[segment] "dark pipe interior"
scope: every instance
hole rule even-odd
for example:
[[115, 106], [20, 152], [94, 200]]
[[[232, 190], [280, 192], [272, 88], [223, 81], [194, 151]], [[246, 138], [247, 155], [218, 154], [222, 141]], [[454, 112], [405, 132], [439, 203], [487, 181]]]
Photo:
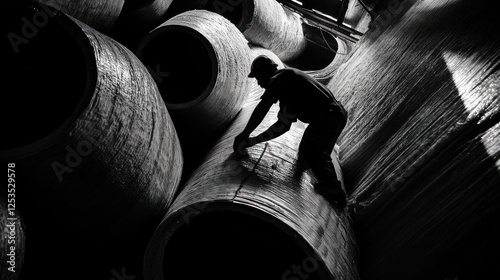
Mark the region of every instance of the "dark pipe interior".
[[37, 11], [32, 8], [10, 8], [2, 11], [4, 19], [2, 29], [2, 41], [3, 49], [2, 56], [4, 88], [0, 104], [0, 116], [3, 121], [3, 136], [1, 142], [0, 150], [19, 147], [33, 142], [49, 135], [66, 121], [74, 112], [85, 91], [87, 79], [87, 67], [83, 51], [77, 41], [62, 27], [56, 21], [56, 17], [49, 17], [45, 11]]
[[308, 256], [292, 238], [273, 225], [257, 218], [243, 213], [224, 211], [205, 213], [195, 217], [174, 232], [166, 246], [164, 264], [164, 275], [165, 279], [280, 279], [307, 279], [324, 279], [324, 267]]
[[338, 43], [332, 35], [323, 30], [303, 23], [303, 28], [304, 34], [307, 39], [307, 44], [305, 50], [295, 59], [291, 61], [287, 61], [286, 64], [292, 67], [302, 70], [320, 70], [332, 63], [338, 49]]
[[139, 55], [141, 60], [151, 73], [158, 86], [162, 96], [166, 103], [180, 104], [194, 100], [205, 92], [209, 86], [214, 75], [213, 68], [214, 60], [202, 39], [190, 32], [173, 29], [166, 30], [166, 28], [152, 37], [146, 44]]
[[243, 19], [243, 11], [244, 13], [243, 4], [244, 0], [208, 0], [205, 5], [204, 9], [217, 13], [223, 16], [237, 26], [240, 26], [240, 24]]

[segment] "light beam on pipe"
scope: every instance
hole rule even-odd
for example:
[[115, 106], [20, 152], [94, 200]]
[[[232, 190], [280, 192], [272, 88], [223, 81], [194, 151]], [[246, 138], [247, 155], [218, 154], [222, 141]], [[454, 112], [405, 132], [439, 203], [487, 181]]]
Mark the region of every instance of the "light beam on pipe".
[[206, 5], [206, 9], [214, 11], [231, 20], [245, 36], [251, 44], [266, 48], [274, 52], [281, 60], [286, 61], [294, 59], [305, 49], [306, 43], [302, 28], [302, 23], [299, 15], [284, 7], [275, 0], [249, 0], [231, 1], [209, 0]]
[[500, 118], [499, 72], [498, 68], [500, 55], [498, 20], [493, 4], [476, 5], [468, 1], [446, 1], [445, 5], [431, 1], [410, 1], [409, 5], [383, 27], [378, 26], [368, 31], [358, 43], [349, 61], [340, 67], [331, 81], [331, 88], [349, 111], [352, 125], [347, 126], [340, 140], [346, 177], [352, 190], [350, 197], [361, 205], [356, 213], [356, 226], [359, 230], [358, 239], [364, 251], [364, 279], [419, 279], [434, 272], [435, 264], [453, 258], [460, 258], [464, 255], [450, 256], [446, 251], [478, 246], [474, 243], [460, 243], [467, 235], [481, 236], [483, 230], [475, 225], [489, 222], [490, 213], [498, 210], [499, 185], [500, 175], [498, 171], [499, 159], [498, 125]]

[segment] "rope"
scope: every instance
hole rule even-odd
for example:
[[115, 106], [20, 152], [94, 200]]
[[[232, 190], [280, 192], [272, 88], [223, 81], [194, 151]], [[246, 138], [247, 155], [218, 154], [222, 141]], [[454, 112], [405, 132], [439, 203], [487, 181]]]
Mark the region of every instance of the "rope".
[[[319, 29], [323, 39], [326, 44], [330, 50], [334, 52], [335, 53], [342, 55], [346, 55], [346, 53], [340, 53], [337, 51], [332, 49], [325, 37], [323, 33], [323, 28], [322, 30], [321, 26], [317, 26]], [[333, 38], [334, 36], [334, 38], [336, 37], [328, 32], [328, 34], [332, 35]]]
[[268, 145], [268, 143], [266, 143], [264, 148], [259, 158], [253, 167], [250, 173], [241, 181], [240, 185], [236, 191], [234, 196], [232, 200], [234, 200], [239, 193], [242, 188], [247, 180], [254, 172], [256, 168], [260, 162], [263, 156], [267, 149]]

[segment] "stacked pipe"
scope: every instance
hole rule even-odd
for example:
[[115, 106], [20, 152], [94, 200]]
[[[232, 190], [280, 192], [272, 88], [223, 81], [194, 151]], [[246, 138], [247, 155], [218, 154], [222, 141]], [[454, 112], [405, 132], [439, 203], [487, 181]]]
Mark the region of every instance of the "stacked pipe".
[[[8, 81], [16, 86], [16, 92], [2, 96], [2, 118], [11, 120], [5, 127], [11, 132], [0, 147], [0, 161], [3, 166], [15, 162], [17, 175], [17, 206], [23, 217], [27, 230], [26, 272], [33, 276], [57, 279], [71, 275], [72, 279], [89, 277], [96, 279], [91, 270], [102, 260], [107, 262], [107, 256], [120, 252], [130, 253], [147, 242], [149, 236], [170, 205], [180, 180], [183, 163], [179, 141], [173, 125], [153, 79], [146, 68], [133, 53], [117, 42], [79, 21], [44, 5], [34, 5], [9, 10], [5, 38], [9, 40], [25, 35], [27, 21], [38, 28], [24, 40], [6, 41], [9, 52], [4, 54], [7, 67], [12, 70], [5, 74]], [[46, 257], [47, 251], [55, 256], [59, 265], [57, 269], [50, 269], [54, 260]], [[108, 279], [111, 268], [120, 271], [121, 266], [107, 268], [101, 276]]]
[[[197, 170], [194, 171], [155, 232], [146, 251], [144, 265], [145, 279], [195, 279], [202, 276], [208, 278], [233, 279], [236, 274], [239, 279], [291, 279], [298, 277], [305, 279], [358, 279], [356, 242], [346, 212], [340, 212], [313, 190], [314, 176], [297, 156], [297, 150], [305, 125], [297, 124], [286, 134], [266, 144], [260, 144], [249, 149], [248, 154], [240, 156], [233, 153], [232, 146], [235, 137], [244, 127], [257, 102], [256, 96], [262, 95], [262, 90], [255, 88], [249, 100], [231, 125], [216, 143]], [[261, 132], [276, 120], [278, 106], [274, 106], [256, 133]], [[333, 154], [338, 175], [341, 179], [338, 158]]]
[[[18, 192], [19, 207], [27, 226], [27, 277], [87, 279], [118, 277], [128, 275], [120, 259], [109, 262], [108, 257], [132, 252], [141, 258], [142, 244], [170, 206], [180, 180], [183, 161], [176, 130], [197, 140], [222, 135], [180, 193], [176, 202], [157, 229], [150, 244], [144, 265], [146, 277], [161, 277], [163, 270], [182, 273], [207, 272], [193, 269], [206, 261], [196, 262], [185, 271], [180, 263], [186, 256], [184, 245], [205, 240], [200, 246], [212, 246], [211, 238], [240, 238], [235, 233], [245, 234], [249, 241], [246, 248], [255, 252], [258, 247], [270, 263], [251, 267], [252, 256], [243, 248], [238, 253], [247, 263], [224, 254], [233, 254], [230, 243], [224, 243], [217, 255], [247, 266], [236, 266], [234, 271], [222, 269], [217, 272], [239, 273], [248, 268], [254, 278], [307, 276], [311, 279], [358, 279], [356, 243], [346, 214], [335, 209], [312, 188], [315, 178], [295, 152], [305, 127], [299, 124], [287, 135], [266, 145], [253, 146], [248, 156], [236, 157], [232, 152], [232, 140], [242, 130], [262, 91], [254, 87], [252, 97], [247, 97], [253, 83], [247, 77], [253, 55], [241, 32], [220, 16], [206, 11], [190, 11], [174, 17], [149, 34], [137, 52], [142, 62], [124, 46], [78, 20], [41, 4], [9, 11], [7, 35], [10, 51], [7, 55], [8, 80], [17, 85], [19, 94], [5, 96], [4, 118], [15, 119], [9, 128], [13, 136], [6, 139], [0, 150], [0, 163], [15, 162], [17, 172], [30, 175], [20, 177], [18, 183], [24, 187]], [[24, 19], [35, 19], [37, 27], [29, 37], [19, 39], [26, 29]], [[47, 251], [58, 256], [58, 270], [50, 269], [51, 259], [43, 258]], [[202, 69], [194, 76], [199, 83], [186, 82], [197, 66]], [[71, 12], [83, 21], [88, 11]], [[48, 219], [56, 219], [49, 232], [45, 227]], [[177, 119], [174, 129], [167, 107]], [[203, 253], [193, 245], [186, 247], [196, 254]], [[55, 231], [58, 235], [54, 243], [48, 243]], [[267, 118], [262, 127], [269, 125], [273, 118]], [[180, 52], [186, 53], [186, 59], [177, 58]], [[69, 8], [61, 5], [62, 10], [69, 13]], [[244, 100], [250, 100], [241, 112]], [[22, 110], [24, 118], [15, 118]], [[158, 52], [166, 47], [166, 55]], [[278, 113], [275, 106], [270, 115]], [[271, 243], [260, 243], [259, 238]]]
[[282, 7], [277, 1], [271, 0], [243, 0], [237, 1], [209, 0], [206, 5], [206, 9], [216, 12], [231, 20], [251, 43], [269, 49], [278, 55], [279, 58], [284, 61], [290, 60], [299, 55], [305, 47], [306, 41], [302, 31], [301, 20], [299, 16], [288, 9]]
[[[297, 159], [296, 150], [305, 126], [300, 124], [292, 133], [269, 146], [254, 147], [248, 157], [238, 158], [232, 151], [232, 142], [244, 125], [263, 92], [254, 81], [247, 78], [251, 59], [265, 53], [283, 67], [281, 60], [270, 50], [258, 47], [249, 48], [238, 30], [220, 15], [206, 11], [189, 11], [172, 18], [152, 32], [141, 44], [138, 53], [144, 64], [170, 74], [159, 84], [160, 88], [175, 89], [162, 95], [173, 116], [181, 135], [191, 133], [193, 139], [199, 141], [213, 135], [214, 125], [206, 125], [214, 119], [225, 124], [225, 130], [195, 170], [191, 172], [172, 206], [150, 241], [144, 262], [145, 279], [156, 279], [195, 278], [200, 277], [225, 279], [236, 275], [240, 278], [263, 279], [287, 276], [293, 277], [294, 273], [306, 273], [310, 279], [359, 279], [356, 264], [356, 244], [346, 214], [333, 209], [327, 201], [313, 191], [314, 175], [307, 171], [303, 162]], [[208, 83], [203, 75], [192, 74], [190, 66], [194, 64], [220, 71]], [[232, 81], [240, 81], [240, 85], [228, 84], [226, 67], [232, 70]], [[198, 50], [185, 56], [179, 56], [185, 49]], [[203, 82], [187, 84], [186, 79], [196, 78]], [[195, 57], [196, 53], [208, 52], [207, 57]], [[297, 272], [296, 265], [304, 266], [304, 271]], [[272, 117], [264, 122], [263, 127], [270, 124]], [[201, 90], [189, 87], [202, 84]], [[196, 148], [197, 142], [187, 141], [194, 144], [189, 149]], [[183, 67], [188, 67], [188, 71], [178, 71]], [[275, 106], [270, 116], [277, 113]], [[246, 99], [245, 107], [240, 111], [242, 104]], [[235, 241], [239, 249], [233, 249]], [[176, 113], [183, 118], [175, 119]], [[191, 62], [187, 56], [197, 60]], [[183, 146], [187, 150], [186, 142], [182, 142]], [[252, 93], [248, 96], [251, 85]]]
[[307, 44], [301, 55], [294, 59], [286, 62], [287, 66], [298, 68], [323, 84], [327, 84], [333, 76], [335, 71], [348, 59], [352, 48], [354, 44], [353, 42], [347, 41], [334, 36], [334, 35], [320, 27], [304, 23], [302, 28], [307, 39]]
[[118, 18], [126, 0], [91, 1], [93, 0], [35, 0], [38, 2], [47, 5], [63, 12], [78, 19], [97, 30], [101, 32], [109, 32]]
[[162, 22], [173, 1], [174, 0], [127, 0], [125, 3], [122, 11], [116, 21], [115, 25], [111, 31], [111, 36], [125, 46], [134, 51], [144, 36], [159, 24]]
[[349, 60], [337, 71], [330, 84], [332, 91], [339, 97], [350, 113], [350, 123], [340, 139], [347, 185], [351, 188], [351, 201], [357, 205], [356, 226], [362, 252], [362, 271], [366, 279], [426, 279], [446, 257], [454, 257], [445, 253], [458, 245], [458, 240], [475, 231], [475, 225], [492, 212], [498, 211], [500, 176], [500, 158], [499, 128], [500, 114], [499, 65], [500, 49], [498, 19], [492, 4], [455, 0], [451, 1], [419, 1], [410, 8], [412, 1], [405, 1], [402, 6], [392, 7], [384, 26], [378, 24], [364, 36]]
[[206, 2], [205, 9], [219, 13], [235, 24], [248, 40], [250, 44], [268, 49], [277, 55], [287, 65], [305, 71], [314, 78], [326, 85], [335, 71], [346, 59], [350, 50], [350, 42], [346, 42], [319, 27], [304, 23], [298, 14], [283, 6], [274, 0], [246, 0], [234, 1], [216, 0]]
[[[120, 19], [124, 21], [128, 21], [131, 28], [153, 28], [156, 23], [161, 19], [169, 8], [173, 0], [148, 0], [146, 1], [125, 1], [124, 10], [120, 15]], [[134, 27], [132, 24], [139, 25]]]
[[250, 68], [250, 51], [246, 40], [238, 29], [228, 20], [218, 14], [203, 10], [195, 10], [182, 13], [170, 19], [149, 33], [141, 42], [136, 54], [149, 69], [153, 69], [157, 76], [156, 80], [163, 98], [176, 125], [176, 129], [180, 137], [186, 161], [186, 174], [192, 171], [204, 154], [239, 112], [250, 89], [250, 83], [246, 76]]
[[182, 0], [172, 0], [172, 3], [167, 11], [164, 16], [165, 20], [169, 19], [177, 15], [187, 11], [199, 9], [205, 9], [206, 3], [207, 5], [208, 0], [188, 0], [190, 1]]

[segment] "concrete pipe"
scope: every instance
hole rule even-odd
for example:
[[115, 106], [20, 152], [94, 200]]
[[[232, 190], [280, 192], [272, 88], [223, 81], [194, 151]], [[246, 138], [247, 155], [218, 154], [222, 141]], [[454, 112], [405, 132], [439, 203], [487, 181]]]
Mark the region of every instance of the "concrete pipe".
[[306, 44], [306, 40], [303, 33], [301, 20], [299, 15], [284, 7], [275, 0], [209, 0], [206, 5], [206, 9], [216, 12], [231, 20], [240, 30], [243, 33], [250, 43], [269, 49], [275, 53], [285, 62], [298, 56], [305, 48]]
[[[478, 248], [477, 242], [461, 243], [461, 239], [472, 233], [482, 238], [481, 231], [475, 226], [492, 213], [499, 211], [500, 183], [499, 161], [500, 107], [500, 33], [497, 14], [493, 3], [485, 2], [481, 6], [469, 1], [456, 0], [452, 1], [404, 1], [383, 11], [357, 45], [348, 62], [341, 66], [331, 81], [331, 89], [350, 113], [350, 122], [340, 138], [347, 181], [351, 189], [350, 199], [357, 204], [356, 222], [359, 243], [362, 247], [364, 279], [418, 279], [434, 277], [442, 263], [470, 256], [465, 249], [469, 247]], [[479, 280], [488, 265], [475, 269], [467, 261], [461, 266]]]
[[[46, 15], [49, 10], [46, 6], [35, 4], [26, 8], [9, 10], [7, 32], [4, 36], [10, 40], [9, 51], [3, 53], [9, 83], [14, 85], [16, 93], [2, 96], [2, 118], [10, 120], [6, 127], [10, 137], [4, 137], [0, 150], [0, 161], [4, 167], [11, 162], [16, 164], [18, 188], [18, 205], [33, 237], [52, 250], [70, 244], [67, 249], [74, 255], [77, 246], [99, 249], [100, 254], [113, 244], [126, 242], [155, 226], [170, 204], [180, 181], [183, 162], [180, 144], [168, 113], [152, 77], [136, 56], [120, 44], [83, 23], [61, 13]], [[46, 18], [46, 25], [38, 25], [38, 33], [29, 35], [25, 26], [32, 18], [35, 26], [40, 18]], [[47, 242], [48, 235], [58, 232], [57, 242]], [[57, 220], [47, 232], [47, 219]], [[132, 243], [125, 247], [132, 248]]]
[[[146, 251], [144, 263], [145, 280], [174, 279], [196, 279], [200, 277], [223, 279], [307, 279], [359, 279], [356, 263], [357, 253], [355, 239], [346, 214], [331, 207], [327, 201], [313, 190], [314, 176], [297, 156], [297, 150], [305, 125], [296, 123], [289, 132], [267, 144], [260, 144], [250, 148], [247, 155], [238, 156], [231, 151], [234, 138], [245, 126], [256, 102], [251, 102], [246, 105], [225, 134], [221, 137], [200, 166], [192, 175], [155, 232]], [[256, 134], [261, 132], [276, 120], [277, 104], [271, 111]], [[250, 95], [260, 95], [263, 91], [258, 89]], [[335, 163], [339, 171], [338, 157]]]
[[48, 5], [74, 17], [92, 27], [102, 32], [106, 32], [110, 31], [121, 12], [124, 5], [124, 0], [112, 0], [104, 1], [82, 0], [35, 0], [38, 2]]
[[[23, 269], [25, 254], [25, 229], [23, 221], [18, 211], [15, 206], [15, 175], [7, 178], [13, 178], [12, 183], [9, 183], [7, 199], [0, 197], [0, 223], [1, 227], [0, 234], [0, 260], [2, 264], [0, 267], [0, 279], [13, 280], [20, 279], [20, 276]], [[15, 164], [7, 165], [8, 171], [8, 175], [15, 174]]]
[[247, 78], [251, 63], [247, 42], [239, 30], [226, 19], [219, 15], [205, 10], [193, 10], [181, 14], [170, 19], [155, 29], [142, 40], [137, 51], [138, 56], [153, 73], [163, 98], [176, 125], [186, 158], [186, 162], [193, 157], [199, 157], [203, 150], [209, 147], [208, 142], [217, 137], [222, 130], [226, 128], [240, 110], [248, 94], [251, 80]]

